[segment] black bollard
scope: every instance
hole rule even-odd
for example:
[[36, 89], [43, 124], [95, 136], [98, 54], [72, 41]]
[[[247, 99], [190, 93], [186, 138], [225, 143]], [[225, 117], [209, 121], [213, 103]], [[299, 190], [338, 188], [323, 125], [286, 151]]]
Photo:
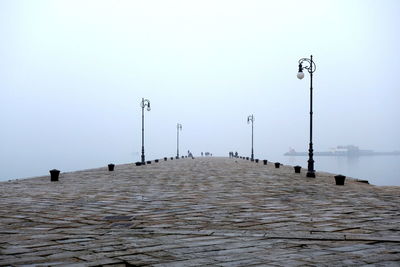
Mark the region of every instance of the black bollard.
[[141, 166], [143, 164], [140, 162], [136, 162], [135, 165], [137, 166]]
[[148, 164], [149, 164], [153, 163], [150, 161], [145, 162]]
[[269, 160], [263, 160], [264, 165], [267, 165], [268, 161]]
[[155, 163], [158, 163], [160, 161], [157, 159], [156, 158]]
[[164, 157], [164, 161], [167, 161], [167, 157]]
[[255, 162], [258, 163], [259, 161], [259, 159], [255, 159]]
[[301, 166], [297, 166], [299, 165], [295, 166], [294, 167], [295, 173], [300, 173], [301, 171]]
[[49, 171], [51, 175], [51, 179], [52, 183], [54, 181], [58, 181], [59, 179], [59, 177], [60, 171], [56, 169], [53, 169]]
[[275, 162], [275, 168], [280, 168], [280, 163], [279, 162]]
[[341, 175], [337, 175], [333, 177], [335, 178], [336, 185], [344, 185], [346, 176]]
[[110, 171], [114, 171], [114, 169], [115, 165], [113, 164], [108, 164], [108, 170]]
[[175, 158], [172, 157], [169, 159], [173, 160]]
[[249, 157], [246, 157], [246, 160], [249, 160]]

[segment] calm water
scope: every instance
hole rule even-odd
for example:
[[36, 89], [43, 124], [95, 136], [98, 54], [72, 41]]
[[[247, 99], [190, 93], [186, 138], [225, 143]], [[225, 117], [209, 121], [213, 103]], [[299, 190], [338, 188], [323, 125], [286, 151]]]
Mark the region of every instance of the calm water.
[[[329, 172], [336, 174], [341, 174], [355, 178], [368, 180], [371, 184], [378, 185], [395, 185], [400, 186], [400, 156], [377, 156], [355, 157], [316, 157], [315, 158], [315, 170]], [[19, 166], [11, 166], [2, 170], [0, 177], [0, 181], [6, 181], [10, 179], [25, 178], [36, 176], [49, 175], [48, 171], [51, 164], [38, 165], [32, 164], [23, 168]], [[74, 171], [107, 166], [104, 162], [88, 161], [81, 161], [79, 162], [69, 162], [61, 166], [57, 165], [62, 171]], [[284, 164], [295, 165], [299, 165], [306, 169], [308, 157], [304, 156], [290, 157], [281, 155], [277, 157], [267, 158], [274, 161], [278, 161]], [[114, 163], [121, 164], [119, 161]], [[264, 157], [258, 157], [261, 159]]]
[[[344, 175], [355, 178], [368, 180], [370, 184], [379, 185], [395, 185], [400, 186], [400, 156], [375, 156], [353, 157], [340, 157], [318, 156], [314, 158], [316, 171], [324, 171]], [[299, 156], [293, 157], [287, 156], [283, 156], [278, 159], [284, 164], [295, 165], [299, 165], [307, 169], [307, 164], [308, 156]]]

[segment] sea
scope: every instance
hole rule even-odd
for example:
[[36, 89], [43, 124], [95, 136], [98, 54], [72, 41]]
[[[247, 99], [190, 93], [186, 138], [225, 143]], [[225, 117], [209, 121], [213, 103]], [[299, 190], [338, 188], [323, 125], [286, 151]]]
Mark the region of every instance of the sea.
[[[357, 179], [368, 180], [370, 184], [382, 186], [400, 186], [400, 155], [387, 155], [383, 156], [362, 156], [356, 157], [336, 156], [315, 156], [315, 171], [329, 172], [335, 174], [340, 174]], [[0, 181], [5, 181], [17, 179], [49, 175], [48, 170], [48, 165], [44, 166], [26, 166], [26, 168], [6, 168], [0, 171]], [[272, 162], [280, 162], [289, 165], [299, 165], [306, 169], [307, 165], [308, 156], [274, 156], [273, 158], [265, 157], [258, 157], [256, 154], [256, 158], [263, 159], [267, 159]], [[104, 164], [91, 162], [86, 164], [82, 163], [78, 165], [67, 165], [58, 167], [63, 171], [75, 171], [93, 168], [104, 167]], [[116, 161], [115, 164], [122, 164]]]
[[[379, 156], [360, 156], [356, 157], [338, 156], [314, 156], [314, 167], [317, 172], [322, 171], [337, 174], [341, 174], [350, 177], [364, 180], [368, 180], [370, 184], [382, 186], [400, 186], [400, 155], [381, 155]], [[299, 165], [306, 169], [307, 167], [308, 156], [282, 156], [277, 158], [281, 163], [296, 166], [294, 165]]]

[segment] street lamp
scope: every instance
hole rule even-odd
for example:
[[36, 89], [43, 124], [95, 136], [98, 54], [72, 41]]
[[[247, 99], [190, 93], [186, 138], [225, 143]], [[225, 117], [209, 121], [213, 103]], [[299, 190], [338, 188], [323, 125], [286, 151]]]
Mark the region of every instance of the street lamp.
[[142, 98], [140, 105], [142, 109], [142, 146], [141, 161], [143, 165], [145, 163], [144, 146], [144, 108], [147, 107], [147, 111], [149, 111], [151, 110], [150, 105], [150, 101], [147, 99]]
[[[313, 97], [312, 93], [313, 89], [313, 74], [316, 70], [316, 66], [313, 60], [313, 56], [311, 54], [310, 59], [306, 58], [303, 58], [299, 60], [299, 69], [297, 74], [297, 78], [299, 79], [303, 79], [304, 77], [303, 69], [306, 69], [310, 74], [310, 134], [309, 151], [308, 168], [307, 175], [305, 176], [315, 178], [314, 162], [313, 157], [313, 151], [312, 134], [312, 130], [313, 122], [312, 118], [313, 114]], [[308, 66], [303, 67], [304, 62], [308, 62]]]
[[253, 135], [254, 125], [254, 121], [255, 119], [253, 114], [251, 115], [249, 115], [247, 119], [247, 121], [248, 125], [251, 121], [252, 129], [251, 147], [251, 161], [254, 161], [254, 157], [253, 142]]
[[179, 157], [179, 131], [182, 131], [182, 125], [178, 123], [177, 124], [177, 160]]

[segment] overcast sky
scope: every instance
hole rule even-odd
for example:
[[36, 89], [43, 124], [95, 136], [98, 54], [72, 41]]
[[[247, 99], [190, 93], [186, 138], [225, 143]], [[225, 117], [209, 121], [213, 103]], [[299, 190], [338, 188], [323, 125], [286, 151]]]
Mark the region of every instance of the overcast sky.
[[250, 155], [251, 127], [246, 120], [248, 115], [254, 114], [255, 157], [274, 159], [292, 147], [299, 151], [308, 150], [309, 120], [309, 74], [302, 81], [296, 78], [299, 58], [313, 56], [317, 67], [314, 77], [314, 150], [322, 151], [338, 145], [354, 144], [366, 149], [385, 150], [400, 150], [399, 26], [400, 2], [395, 0], [367, 1], [254, 1], [250, 0], [198, 1], [90, 1], [78, 0], [40, 1], [0, 0], [0, 118], [1, 162], [0, 179], [45, 174], [50, 169], [74, 170], [102, 166], [108, 163], [125, 163], [139, 161], [141, 146], [141, 97], [151, 100], [152, 111], [145, 113], [147, 160], [176, 154], [176, 123], [182, 123], [181, 151], [191, 150], [195, 155], [205, 150], [220, 156], [227, 156], [229, 151], [237, 151], [243, 155]]

